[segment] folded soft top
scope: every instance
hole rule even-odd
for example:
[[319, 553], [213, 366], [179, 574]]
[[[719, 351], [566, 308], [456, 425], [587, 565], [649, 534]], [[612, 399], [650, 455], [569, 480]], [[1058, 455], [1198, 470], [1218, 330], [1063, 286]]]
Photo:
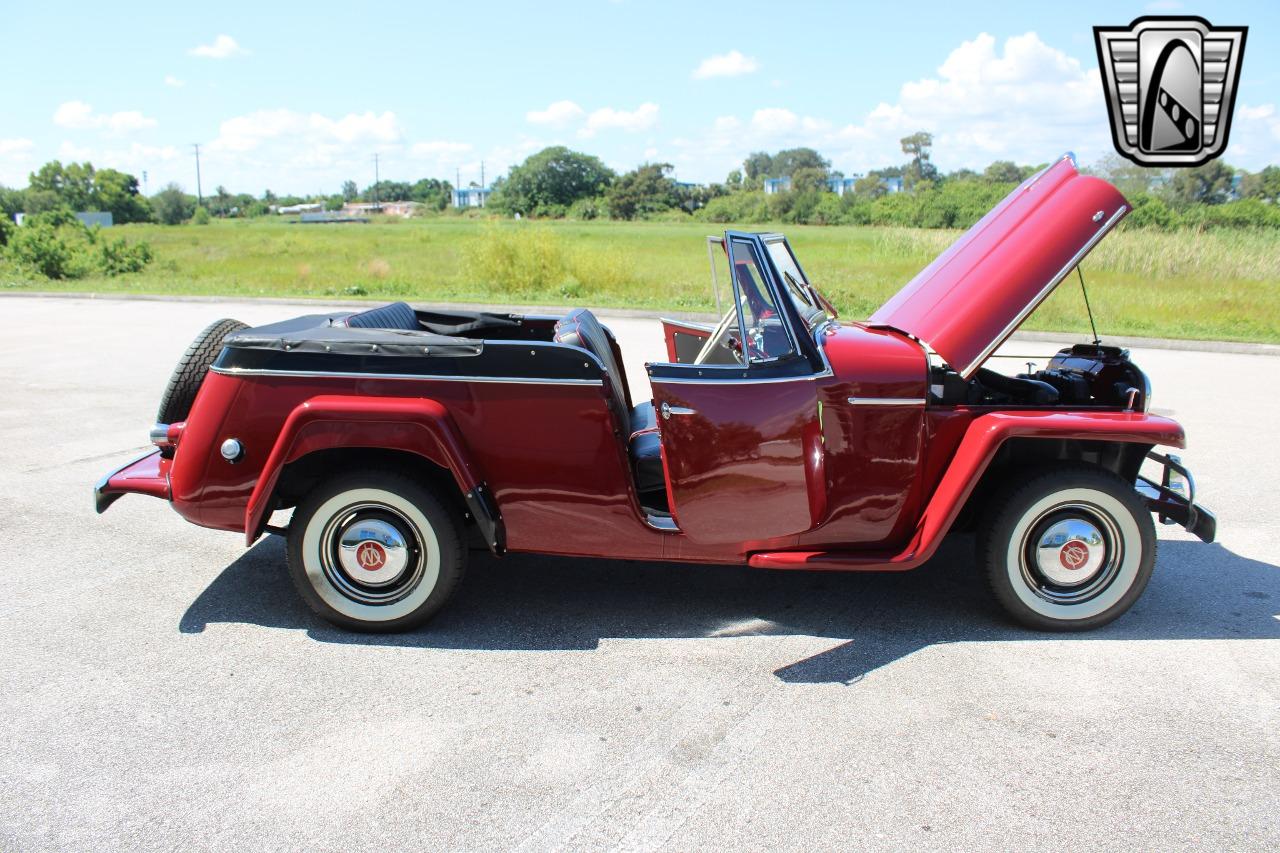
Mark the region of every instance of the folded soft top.
[[280, 322], [243, 330], [226, 337], [225, 344], [228, 348], [357, 355], [462, 357], [479, 355], [483, 350], [484, 340], [442, 335], [434, 332], [376, 328], [354, 328], [334, 323], [346, 318], [345, 314], [307, 315]]

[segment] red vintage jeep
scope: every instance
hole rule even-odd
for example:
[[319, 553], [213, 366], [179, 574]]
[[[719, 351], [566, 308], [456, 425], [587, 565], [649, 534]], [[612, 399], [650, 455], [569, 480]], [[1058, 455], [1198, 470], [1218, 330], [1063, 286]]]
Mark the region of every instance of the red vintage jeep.
[[[715, 327], [664, 320], [669, 362], [647, 364], [653, 401], [632, 399], [616, 338], [585, 309], [560, 317], [414, 310], [402, 302], [353, 314], [309, 316], [254, 329], [227, 319], [211, 325], [188, 351], [166, 390], [152, 438], [158, 449], [106, 476], [94, 490], [99, 513], [126, 492], [160, 496], [192, 523], [258, 538], [266, 530], [287, 536], [289, 570], [307, 604], [340, 627], [392, 632], [420, 625], [440, 610], [459, 585], [474, 540], [493, 550], [807, 570], [904, 571], [925, 563], [957, 521], [977, 527], [977, 555], [1001, 604], [1020, 622], [1038, 629], [1071, 630], [1105, 625], [1130, 607], [1149, 581], [1155, 558], [1154, 513], [1212, 542], [1215, 517], [1194, 503], [1191, 479], [1176, 457], [1151, 452], [1156, 445], [1183, 447], [1183, 429], [1172, 420], [1149, 413], [1149, 381], [1121, 349], [1096, 344], [1064, 348], [1041, 369], [1010, 376], [983, 367], [994, 351], [1129, 209], [1123, 195], [1101, 179], [1080, 175], [1068, 156], [1023, 184], [866, 321], [841, 324], [781, 235], [731, 232], [713, 240], [733, 290], [728, 309]], [[269, 525], [272, 512], [293, 507], [287, 529]]]

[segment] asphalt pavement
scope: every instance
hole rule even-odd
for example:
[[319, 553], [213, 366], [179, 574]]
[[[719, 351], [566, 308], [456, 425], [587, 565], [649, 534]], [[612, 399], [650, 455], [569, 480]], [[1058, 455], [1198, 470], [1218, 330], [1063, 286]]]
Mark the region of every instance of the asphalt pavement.
[[[318, 309], [275, 304], [4, 298], [0, 350], [0, 675], [0, 850], [311, 850], [1078, 849], [1277, 849], [1280, 845], [1280, 461], [1274, 443], [1280, 416], [1276, 356], [1136, 349], [1154, 385], [1154, 408], [1183, 422], [1201, 500], [1219, 514], [1219, 543], [1206, 546], [1175, 527], [1161, 527], [1158, 566], [1144, 598], [1115, 625], [1086, 635], [1052, 636], [1011, 627], [987, 599], [965, 538], [953, 539], [926, 568], [900, 575], [834, 575], [524, 556], [474, 557], [467, 582], [452, 606], [424, 630], [393, 638], [344, 634], [309, 614], [287, 580], [281, 540], [269, 536], [246, 551], [240, 536], [192, 527], [157, 500], [129, 496], [96, 517], [89, 492], [99, 476], [145, 447], [159, 395], [176, 359], [199, 329], [223, 315], [258, 323]], [[663, 355], [657, 322], [602, 314], [620, 337], [633, 389], [645, 388], [643, 360]], [[1043, 360], [1056, 344], [1022, 340], [1004, 351]]]

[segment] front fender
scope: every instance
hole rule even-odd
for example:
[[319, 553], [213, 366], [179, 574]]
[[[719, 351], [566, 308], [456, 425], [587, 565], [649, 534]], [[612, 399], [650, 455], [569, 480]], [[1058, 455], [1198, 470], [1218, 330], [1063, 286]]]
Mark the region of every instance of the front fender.
[[823, 570], [909, 570], [927, 561], [935, 552], [1002, 444], [1013, 438], [1069, 439], [1185, 447], [1185, 436], [1182, 427], [1171, 419], [1137, 412], [1063, 412], [1026, 411], [989, 413], [975, 418], [968, 427], [948, 467], [923, 512], [912, 539], [899, 553], [829, 552], [771, 552], [754, 554], [749, 561], [749, 565], [765, 568]]
[[255, 486], [245, 510], [245, 529], [247, 545], [256, 540], [263, 530], [272, 505], [276, 486], [284, 466], [314, 452], [342, 448], [372, 448], [415, 453], [450, 472], [495, 552], [500, 552], [505, 544], [501, 516], [445, 406], [431, 399], [376, 398], [333, 395], [314, 397], [295, 407], [286, 419]]
[[921, 562], [931, 556], [949, 529], [1001, 445], [1011, 438], [1068, 439], [1185, 447], [1185, 435], [1181, 425], [1168, 418], [1136, 412], [997, 412], [980, 416], [971, 423], [926, 508], [915, 537], [913, 551], [926, 552]]

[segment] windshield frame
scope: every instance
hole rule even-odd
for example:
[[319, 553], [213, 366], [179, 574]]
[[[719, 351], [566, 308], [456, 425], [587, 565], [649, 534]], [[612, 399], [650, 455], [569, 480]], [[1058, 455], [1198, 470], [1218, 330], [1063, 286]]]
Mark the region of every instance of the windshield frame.
[[[808, 332], [813, 335], [822, 327], [835, 319], [829, 300], [814, 286], [807, 276], [787, 238], [778, 232], [759, 235], [782, 289]], [[781, 246], [801, 280], [797, 282], [789, 270], [783, 269], [775, 255], [775, 246]]]

